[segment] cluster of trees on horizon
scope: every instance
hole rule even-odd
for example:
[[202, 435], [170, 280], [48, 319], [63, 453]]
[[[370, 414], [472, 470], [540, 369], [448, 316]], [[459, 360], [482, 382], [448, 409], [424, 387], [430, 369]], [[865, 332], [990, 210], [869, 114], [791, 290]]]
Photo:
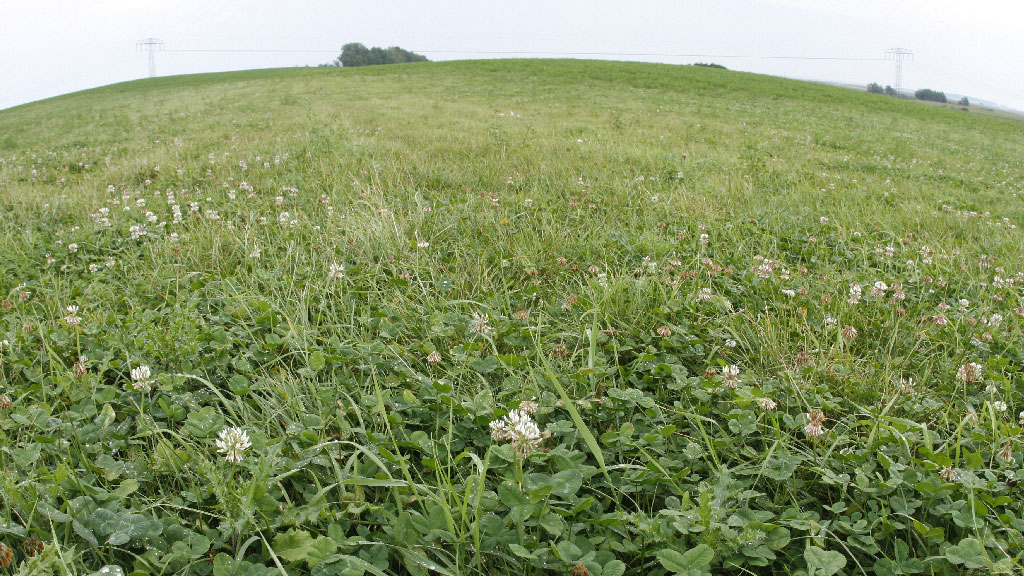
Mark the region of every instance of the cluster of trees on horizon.
[[[948, 99], [944, 92], [925, 88], [915, 91], [914, 98], [920, 100], [947, 103]], [[867, 85], [867, 92], [874, 94], [882, 94], [893, 97], [901, 98], [905, 98], [908, 96], [899, 93], [891, 86], [887, 85], [883, 88], [880, 84], [873, 82]], [[956, 103], [963, 106], [969, 106], [970, 104], [968, 97], [964, 96]]]
[[368, 48], [360, 43], [347, 43], [342, 48], [341, 55], [331, 62], [319, 66], [324, 67], [351, 67], [405, 63], [410, 62], [425, 62], [429, 60], [424, 56], [395, 46], [387, 48], [376, 47]]

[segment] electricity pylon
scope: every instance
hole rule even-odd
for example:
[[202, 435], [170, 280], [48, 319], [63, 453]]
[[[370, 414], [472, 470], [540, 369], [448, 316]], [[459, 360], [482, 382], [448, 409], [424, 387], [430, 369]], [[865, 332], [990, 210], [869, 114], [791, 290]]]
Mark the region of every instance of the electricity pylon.
[[154, 38], [147, 38], [137, 42], [137, 50], [144, 50], [148, 52], [148, 74], [151, 78], [156, 76], [156, 66], [155, 53], [164, 49], [164, 41]]
[[902, 68], [904, 59], [913, 60], [913, 54], [911, 50], [900, 48], [891, 48], [885, 51], [886, 60], [893, 60], [895, 64], [895, 77], [894, 88], [898, 96], [902, 91]]

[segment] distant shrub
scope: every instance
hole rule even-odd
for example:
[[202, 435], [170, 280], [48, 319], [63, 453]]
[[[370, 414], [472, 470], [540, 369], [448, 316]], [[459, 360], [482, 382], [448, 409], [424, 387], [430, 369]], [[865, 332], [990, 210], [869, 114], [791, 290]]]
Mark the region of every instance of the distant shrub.
[[692, 64], [695, 66], [711, 68], [727, 70], [725, 66], [715, 63], [705, 63], [700, 62]]
[[884, 90], [882, 86], [877, 83], [873, 82], [867, 85], [867, 92], [874, 94], [884, 94]]
[[916, 91], [914, 95], [916, 99], [920, 100], [931, 101], [946, 103], [947, 99], [946, 95], [942, 92], [936, 91], [929, 89], [921, 89]]
[[964, 96], [958, 102], [959, 105], [965, 106], [969, 106], [970, 104], [968, 97]]
[[386, 49], [378, 47], [368, 48], [360, 43], [348, 43], [343, 46], [340, 56], [330, 63], [322, 66], [345, 67], [352, 67], [403, 63], [412, 62], [424, 62], [429, 60], [424, 56], [395, 46]]
[[895, 89], [891, 86], [890, 85], [886, 85], [883, 91], [885, 95], [890, 96], [894, 96], [892, 97], [898, 96], [898, 94]]

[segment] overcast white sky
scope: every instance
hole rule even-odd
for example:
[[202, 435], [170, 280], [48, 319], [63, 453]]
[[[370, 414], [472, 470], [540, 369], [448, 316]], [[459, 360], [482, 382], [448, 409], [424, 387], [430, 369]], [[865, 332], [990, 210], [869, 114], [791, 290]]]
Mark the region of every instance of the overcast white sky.
[[[537, 52], [533, 57], [592, 52], [646, 55], [587, 57], [679, 63], [715, 61], [733, 69], [791, 77], [857, 84], [893, 84], [893, 63], [884, 61], [884, 50], [896, 46], [913, 49], [914, 61], [905, 63], [903, 84], [906, 90], [928, 87], [1024, 110], [1024, 2], [1017, 0], [646, 0], [610, 1], [554, 0], [384, 1], [362, 0], [0, 0], [0, 109], [72, 91], [147, 76], [147, 55], [136, 50], [136, 41], [149, 36], [164, 40], [167, 51], [157, 54], [158, 76], [254, 68], [314, 65], [334, 59], [345, 42], [402, 47], [423, 53], [433, 60], [527, 56], [489, 52]], [[265, 50], [270, 52], [176, 52], [172, 50]], [[875, 60], [815, 60], [766, 58], [780, 57], [879, 59]]]

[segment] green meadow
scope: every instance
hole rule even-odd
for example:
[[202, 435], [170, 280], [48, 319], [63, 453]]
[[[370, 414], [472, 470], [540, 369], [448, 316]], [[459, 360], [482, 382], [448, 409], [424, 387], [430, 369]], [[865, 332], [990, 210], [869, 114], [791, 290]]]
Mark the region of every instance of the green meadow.
[[103, 87], [0, 111], [0, 574], [193, 575], [569, 574], [577, 576], [748, 574], [855, 575], [1019, 573], [1024, 562], [1024, 233], [1024, 122], [809, 83], [700, 67], [590, 61], [510, 60], [411, 64], [353, 69], [303, 68], [158, 78]]

